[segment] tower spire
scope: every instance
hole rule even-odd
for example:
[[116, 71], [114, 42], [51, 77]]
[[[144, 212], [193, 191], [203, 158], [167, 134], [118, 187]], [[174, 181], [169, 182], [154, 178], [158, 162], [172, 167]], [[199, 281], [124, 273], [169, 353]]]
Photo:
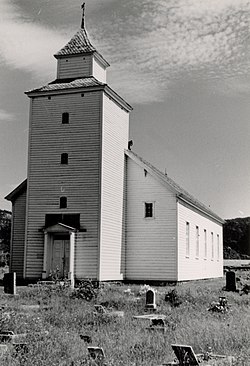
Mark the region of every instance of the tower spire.
[[84, 29], [85, 27], [85, 3], [84, 1], [81, 7], [82, 9], [82, 13], [81, 28]]

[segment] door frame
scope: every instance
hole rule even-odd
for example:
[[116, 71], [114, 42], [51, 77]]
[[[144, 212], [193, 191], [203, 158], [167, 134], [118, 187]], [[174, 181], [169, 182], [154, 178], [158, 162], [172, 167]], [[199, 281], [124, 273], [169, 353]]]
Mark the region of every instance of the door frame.
[[[63, 242], [61, 249], [61, 253], [62, 259], [60, 265], [60, 270], [62, 278], [68, 277], [69, 267], [69, 262], [67, 267], [65, 267], [65, 258], [63, 262], [63, 258], [65, 257], [65, 252], [66, 248], [65, 245], [65, 241], [68, 241], [70, 247], [70, 235], [67, 233], [62, 233], [64, 234], [58, 233], [56, 233], [51, 235], [51, 242], [50, 249], [48, 255], [49, 272], [54, 271], [57, 269], [53, 265], [54, 257], [53, 259], [55, 241], [59, 240]], [[70, 248], [68, 250], [68, 259], [70, 255]], [[67, 268], [67, 273], [66, 271]]]
[[75, 244], [76, 234], [77, 230], [76, 229], [60, 223], [52, 226], [44, 229], [44, 241], [43, 262], [42, 279], [47, 279], [49, 275], [50, 268], [49, 267], [51, 264], [52, 248], [54, 237], [59, 235], [64, 236], [69, 235], [70, 244], [69, 255], [69, 267], [68, 278], [70, 281], [72, 289], [74, 287], [75, 279]]

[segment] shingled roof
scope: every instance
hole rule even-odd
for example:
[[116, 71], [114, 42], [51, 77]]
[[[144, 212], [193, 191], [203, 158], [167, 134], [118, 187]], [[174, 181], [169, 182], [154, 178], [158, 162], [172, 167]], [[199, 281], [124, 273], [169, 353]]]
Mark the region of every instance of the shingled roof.
[[42, 92], [53, 91], [69, 89], [77, 88], [92, 87], [102, 86], [107, 85], [99, 81], [94, 77], [83, 77], [85, 78], [73, 79], [68, 79], [62, 80], [64, 79], [55, 80], [41, 87], [25, 92], [27, 94], [34, 92]]
[[60, 58], [65, 56], [69, 56], [82, 55], [92, 53], [96, 53], [101, 61], [107, 66], [105, 67], [109, 66], [109, 64], [91, 43], [88, 36], [87, 32], [85, 28], [81, 28], [71, 39], [67, 44], [54, 55], [55, 58]]
[[138, 164], [142, 166], [147, 170], [154, 176], [155, 176], [163, 182], [167, 184], [180, 200], [186, 201], [190, 204], [194, 206], [199, 210], [205, 213], [220, 223], [224, 223], [224, 220], [221, 218], [193, 196], [181, 187], [173, 180], [167, 175], [162, 172], [154, 166], [135, 153], [130, 150], [125, 150], [125, 154]]

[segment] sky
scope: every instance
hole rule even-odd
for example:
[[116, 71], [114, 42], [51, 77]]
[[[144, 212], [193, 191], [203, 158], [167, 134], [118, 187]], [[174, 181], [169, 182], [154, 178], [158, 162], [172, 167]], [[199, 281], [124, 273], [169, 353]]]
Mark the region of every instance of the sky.
[[[250, 0], [86, 0], [86, 27], [92, 43], [111, 65], [108, 69], [108, 84], [134, 108], [130, 116], [130, 137], [134, 143], [132, 150], [167, 174], [181, 186], [224, 219], [250, 216], [250, 11]], [[56, 59], [52, 56], [65, 45], [80, 27], [82, 0], [0, 0], [0, 194], [0, 209], [11, 210], [11, 204], [3, 198], [26, 178], [29, 116], [29, 99], [23, 92], [46, 84], [56, 78]]]

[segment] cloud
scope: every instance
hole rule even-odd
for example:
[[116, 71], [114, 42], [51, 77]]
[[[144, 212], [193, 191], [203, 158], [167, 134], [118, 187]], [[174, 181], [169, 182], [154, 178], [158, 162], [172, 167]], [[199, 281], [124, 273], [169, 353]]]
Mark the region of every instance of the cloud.
[[[162, 100], [164, 94], [176, 80], [186, 77], [198, 76], [203, 79], [222, 78], [245, 74], [250, 71], [249, 45], [250, 3], [246, 0], [159, 0], [154, 2], [147, 0], [142, 0], [138, 3], [133, 0], [126, 1], [127, 11], [122, 8], [116, 18], [107, 20], [104, 42], [103, 34], [99, 33], [98, 43], [105, 51], [105, 55], [115, 69], [111, 78], [112, 83], [116, 89], [125, 91], [127, 97], [132, 98], [138, 102], [146, 102], [158, 100]], [[120, 71], [129, 77], [120, 79], [114, 79]], [[132, 93], [132, 85], [135, 85], [136, 93]], [[96, 34], [99, 30], [102, 26], [95, 29]]]
[[[248, 0], [158, 0], [127, 0], [127, 2], [94, 0], [89, 3], [91, 19], [87, 19], [87, 25], [92, 42], [110, 63], [112, 67], [108, 72], [108, 80], [112, 87], [132, 103], [145, 103], [164, 100], [166, 94], [177, 81], [183, 78], [214, 80], [220, 91], [240, 90], [247, 92], [249, 88], [243, 81], [236, 82], [238, 76], [247, 75], [250, 71], [250, 48], [249, 44], [250, 10], [250, 4]], [[56, 63], [52, 55], [70, 40], [73, 25], [69, 25], [68, 29], [60, 30], [35, 22], [10, 0], [1, 0], [0, 11], [0, 60], [10, 67], [23, 70], [30, 73], [40, 80], [55, 78]], [[72, 3], [69, 8], [66, 1], [56, 1], [51, 8], [57, 17], [59, 7], [62, 14], [73, 10]], [[222, 86], [222, 80], [235, 80]], [[114, 2], [114, 11], [110, 11], [112, 2]], [[37, 7], [39, 2], [33, 2]]]
[[14, 120], [14, 115], [7, 112], [1, 109], [0, 110], [0, 122], [8, 122]]
[[67, 40], [65, 34], [64, 36], [58, 31], [38, 24], [32, 23], [30, 19], [22, 14], [19, 8], [15, 6], [9, 1], [5, 0], [1, 0], [0, 25], [0, 60], [9, 67], [22, 70], [33, 73], [36, 77], [49, 77], [54, 76], [55, 61], [52, 56], [58, 49], [65, 44]]

